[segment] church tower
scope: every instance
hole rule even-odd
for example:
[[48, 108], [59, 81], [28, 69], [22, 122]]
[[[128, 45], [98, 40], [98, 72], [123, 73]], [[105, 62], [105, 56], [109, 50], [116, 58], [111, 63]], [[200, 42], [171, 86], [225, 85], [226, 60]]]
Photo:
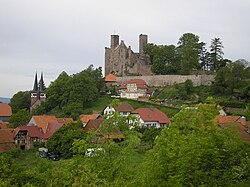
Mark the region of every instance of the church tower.
[[41, 77], [38, 83], [37, 74], [36, 72], [35, 77], [33, 89], [31, 92], [31, 103], [30, 112], [39, 106], [40, 104], [46, 100], [46, 95], [44, 91], [45, 90], [45, 86], [43, 78], [43, 73], [41, 73]]

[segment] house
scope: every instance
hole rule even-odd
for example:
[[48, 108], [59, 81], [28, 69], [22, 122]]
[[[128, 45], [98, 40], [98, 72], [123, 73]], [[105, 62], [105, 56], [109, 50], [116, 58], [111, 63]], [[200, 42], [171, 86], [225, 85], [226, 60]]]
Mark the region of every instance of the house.
[[33, 126], [18, 126], [14, 131], [14, 139], [15, 143], [19, 149], [27, 150], [33, 147], [35, 142], [42, 142], [43, 131], [41, 127]]
[[[13, 137], [13, 129], [7, 128], [6, 129], [4, 125], [4, 128], [1, 128], [0, 131], [0, 153], [7, 151], [11, 149], [15, 148], [15, 145]], [[2, 125], [0, 126], [2, 127]]]
[[48, 139], [49, 138], [60, 128], [65, 124], [62, 123], [48, 123], [45, 133], [42, 128], [43, 127], [33, 126], [21, 126], [17, 127], [14, 131], [14, 139], [15, 143], [20, 149], [27, 150], [33, 147], [36, 142], [42, 142], [46, 143]]
[[121, 102], [123, 103], [119, 103], [121, 104], [115, 107], [110, 106], [110, 105], [105, 108], [104, 111], [104, 115], [113, 114], [111, 113], [117, 112], [121, 115], [123, 116], [127, 116], [134, 110], [132, 106], [129, 103], [125, 102]]
[[235, 128], [238, 132], [240, 136], [245, 141], [250, 142], [250, 129], [247, 124], [246, 118], [245, 117], [237, 116], [223, 116], [219, 115], [215, 118], [214, 122], [220, 126], [218, 127], [226, 128], [231, 127]]
[[[106, 139], [113, 139], [116, 143], [119, 139], [120, 140], [124, 138], [124, 135], [120, 132], [121, 131], [117, 129], [112, 133], [105, 133], [101, 132], [100, 127], [105, 120], [106, 119], [100, 118], [98, 119], [92, 119], [88, 121], [86, 125], [83, 129], [83, 130], [87, 132], [88, 131], [92, 130], [92, 131], [96, 132], [97, 135], [100, 136], [104, 137]], [[99, 142], [98, 139], [93, 143], [97, 143]]]
[[121, 98], [136, 99], [137, 99], [142, 96], [147, 96], [147, 93], [148, 87], [145, 81], [141, 79], [130, 79], [130, 80], [123, 82], [119, 88], [119, 90]]
[[61, 124], [65, 124], [65, 125], [73, 122], [73, 119], [71, 118], [57, 118], [54, 116], [49, 116], [44, 115], [40, 116], [32, 116], [32, 117], [27, 126], [36, 126], [40, 128], [42, 128], [44, 134], [47, 130], [48, 126], [48, 124], [56, 124], [60, 123]]
[[8, 122], [12, 114], [12, 110], [10, 105], [6, 103], [0, 102], [0, 120], [4, 122]]
[[170, 119], [167, 117], [168, 116], [156, 108], [138, 108], [132, 112], [132, 114], [138, 117], [138, 121], [139, 121], [141, 127], [155, 127], [157, 128], [164, 127], [171, 123]]
[[101, 115], [99, 114], [84, 114], [80, 115], [80, 120], [82, 121], [83, 125], [84, 128], [85, 126], [89, 120], [101, 118]]

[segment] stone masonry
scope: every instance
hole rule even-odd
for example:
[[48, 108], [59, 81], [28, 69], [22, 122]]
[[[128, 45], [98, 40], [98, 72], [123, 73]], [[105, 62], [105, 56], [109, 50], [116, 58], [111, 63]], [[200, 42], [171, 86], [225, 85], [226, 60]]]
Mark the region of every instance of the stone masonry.
[[123, 40], [119, 43], [119, 35], [111, 35], [111, 44], [110, 48], [108, 47], [105, 48], [105, 75], [107, 75], [111, 73], [116, 75], [119, 76], [140, 75], [152, 75], [151, 69], [149, 63], [150, 65], [150, 60], [148, 55], [145, 54], [143, 50], [144, 46], [146, 46], [148, 41], [147, 35], [141, 34], [139, 37], [139, 53], [137, 53], [133, 52], [130, 46], [128, 48], [125, 44]]
[[132, 79], [140, 79], [144, 80], [147, 84], [149, 86], [161, 87], [162, 86], [171, 85], [185, 82], [186, 80], [190, 80], [193, 82], [194, 86], [207, 85], [211, 85], [214, 80], [215, 76], [213, 75], [185, 75], [187, 76], [181, 75], [155, 75], [151, 76], [131, 76], [121, 77], [117, 77], [117, 82], [120, 86], [122, 82]]

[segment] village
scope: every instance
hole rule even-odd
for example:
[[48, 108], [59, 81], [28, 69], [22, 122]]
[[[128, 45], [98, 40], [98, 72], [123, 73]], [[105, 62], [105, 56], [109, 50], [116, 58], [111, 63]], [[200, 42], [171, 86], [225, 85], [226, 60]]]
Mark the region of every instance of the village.
[[[223, 59], [219, 61], [225, 66], [212, 69], [213, 63], [207, 70], [203, 67], [186, 69], [181, 67], [176, 74], [156, 73], [160, 70], [153, 72], [154, 63], [150, 61], [150, 56], [146, 49], [153, 46], [147, 43], [147, 35], [141, 34], [139, 38], [139, 53], [134, 52], [122, 39], [120, 43], [118, 35], [111, 35], [110, 47], [105, 47], [105, 74], [100, 67], [96, 68], [92, 65], [71, 76], [64, 71], [46, 87], [44, 79], [45, 73], [41, 72], [40, 77], [35, 73], [33, 86], [31, 90], [18, 92], [10, 99], [10, 103], [0, 102], [0, 162], [3, 166], [0, 170], [0, 182], [7, 186], [17, 185], [21, 186], [30, 184], [36, 186], [157, 186], [157, 180], [161, 186], [192, 186], [226, 186], [233, 184], [248, 183], [249, 173], [250, 111], [249, 98], [250, 100], [249, 69], [241, 61], [231, 62]], [[240, 70], [239, 77], [234, 77], [233, 73]], [[155, 51], [163, 46], [154, 45]], [[225, 79], [221, 80], [224, 75], [224, 71], [228, 71]], [[190, 37], [196, 37], [191, 33], [186, 33]], [[232, 83], [226, 81], [233, 77]], [[152, 55], [163, 55], [158, 52]]]

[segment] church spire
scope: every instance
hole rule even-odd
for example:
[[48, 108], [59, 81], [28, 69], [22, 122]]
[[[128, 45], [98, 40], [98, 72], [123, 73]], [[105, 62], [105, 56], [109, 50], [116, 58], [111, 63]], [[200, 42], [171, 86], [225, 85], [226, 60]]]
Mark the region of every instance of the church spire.
[[43, 92], [45, 90], [45, 86], [43, 78], [43, 73], [41, 73], [41, 77], [39, 83], [39, 92]]
[[34, 92], [38, 91], [38, 82], [37, 77], [37, 73], [36, 71], [35, 77], [34, 86], [33, 87], [33, 91], [36, 91]]

